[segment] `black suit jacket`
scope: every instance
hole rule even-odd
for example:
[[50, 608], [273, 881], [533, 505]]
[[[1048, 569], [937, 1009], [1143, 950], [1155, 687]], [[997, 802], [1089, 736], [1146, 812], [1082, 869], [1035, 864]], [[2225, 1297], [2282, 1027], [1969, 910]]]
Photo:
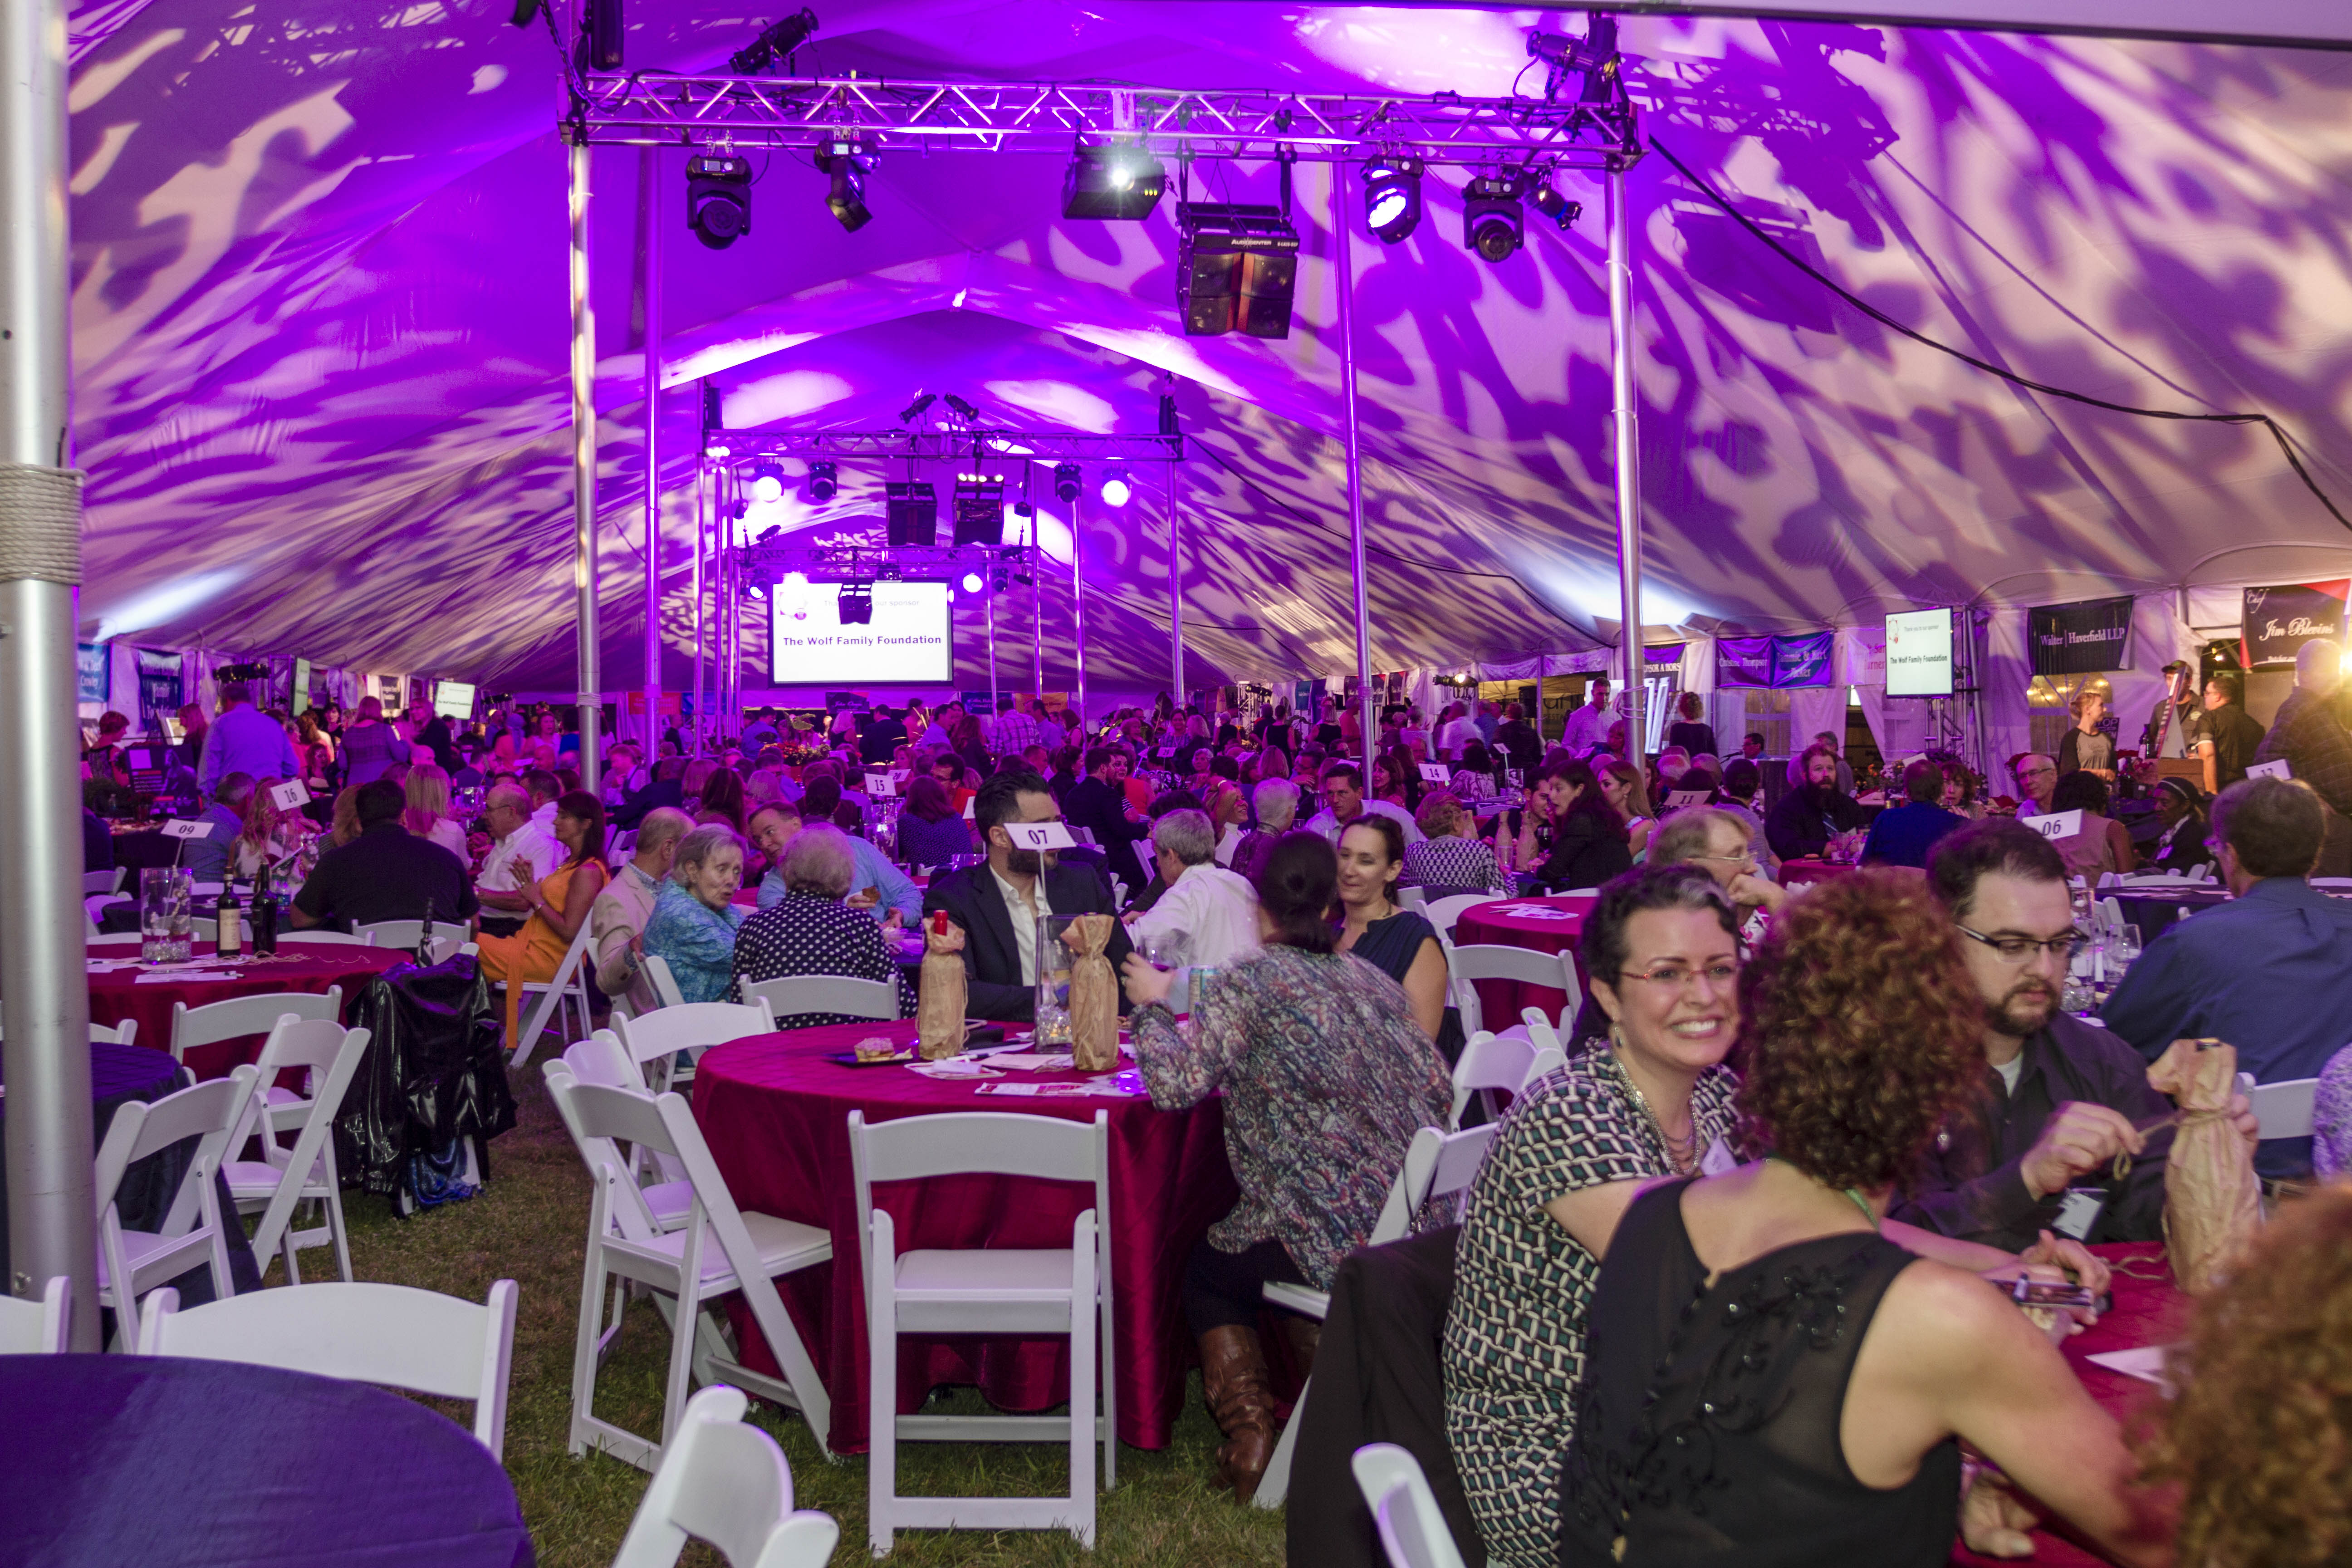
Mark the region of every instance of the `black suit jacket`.
[[[943, 910], [965, 933], [964, 959], [968, 987], [967, 1012], [976, 1018], [1027, 1021], [1034, 1016], [1034, 989], [1021, 983], [1020, 958], [1011, 912], [987, 862], [934, 878], [925, 893], [924, 911]], [[1091, 869], [1081, 866], [1057, 866], [1041, 876], [1045, 906], [1055, 914], [1113, 913], [1108, 889]], [[1123, 924], [1116, 925], [1105, 953], [1116, 974], [1133, 948]]]
[[1068, 825], [1088, 828], [1105, 853], [1111, 873], [1126, 882], [1131, 890], [1140, 889], [1149, 879], [1139, 860], [1133, 845], [1150, 835], [1148, 825], [1130, 822], [1126, 816], [1126, 795], [1118, 787], [1089, 775], [1075, 784], [1062, 804]]
[[665, 806], [683, 809], [682, 781], [673, 778], [652, 780], [611, 812], [611, 821], [614, 826], [626, 830], [639, 828], [646, 816], [653, 809]]

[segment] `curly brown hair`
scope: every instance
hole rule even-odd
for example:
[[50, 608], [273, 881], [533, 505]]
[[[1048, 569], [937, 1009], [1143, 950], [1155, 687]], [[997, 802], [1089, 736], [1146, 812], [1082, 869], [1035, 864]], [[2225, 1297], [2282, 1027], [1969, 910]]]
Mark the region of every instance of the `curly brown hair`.
[[1959, 952], [1956, 930], [1915, 874], [1880, 868], [1815, 886], [1790, 902], [1741, 973], [1741, 1051], [1748, 1063], [1738, 1101], [1749, 1147], [1770, 1152], [1832, 1187], [1870, 1191], [1908, 1180], [1942, 1121], [1978, 1090], [1984, 1073], [1981, 1002]]
[[2177, 1561], [2215, 1568], [2315, 1568], [2352, 1559], [2352, 1184], [2340, 1182], [2281, 1207], [2227, 1284], [2200, 1302], [2184, 1351], [2190, 1375], [2175, 1373], [2180, 1390], [2161, 1424], [2133, 1435], [2150, 1479], [2182, 1483], [2183, 1498], [2176, 1547]]

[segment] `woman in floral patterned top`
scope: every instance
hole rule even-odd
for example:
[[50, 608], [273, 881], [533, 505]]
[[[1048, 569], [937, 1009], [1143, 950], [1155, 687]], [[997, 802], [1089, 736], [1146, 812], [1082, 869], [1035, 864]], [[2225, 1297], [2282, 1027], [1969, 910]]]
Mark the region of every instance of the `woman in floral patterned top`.
[[1446, 1428], [1471, 1510], [1496, 1568], [1551, 1568], [1560, 1515], [1557, 1473], [1571, 1426], [1571, 1403], [1582, 1374], [1586, 1314], [1611, 1232], [1643, 1182], [1695, 1172], [1733, 1129], [1736, 1078], [1721, 1064], [1737, 1034], [1738, 927], [1731, 909], [1705, 870], [1685, 866], [1639, 868], [1606, 885], [1580, 938], [1595, 998], [1614, 1022], [1610, 1039], [1587, 1041], [1581, 1053], [1538, 1081], [1511, 1109], [1472, 1189], [1457, 1255], [1455, 1291], [1443, 1339]]
[[[1218, 1451], [1218, 1479], [1247, 1500], [1270, 1458], [1276, 1436], [1271, 1384], [1255, 1325], [1265, 1282], [1280, 1279], [1328, 1289], [1339, 1262], [1370, 1235], [1416, 1130], [1444, 1124], [1451, 1103], [1450, 1076], [1396, 982], [1367, 963], [1337, 952], [1326, 913], [1336, 892], [1337, 853], [1318, 833], [1298, 832], [1278, 839], [1257, 879], [1263, 949], [1257, 955], [1218, 971], [1192, 1020], [1189, 1039], [1165, 1005], [1171, 976], [1132, 956], [1125, 968], [1138, 1064], [1155, 1107], [1183, 1110], [1222, 1090], [1227, 1151], [1241, 1196], [1189, 1258], [1183, 1289], [1187, 1319], [1200, 1341], [1207, 1403], [1228, 1440]], [[1304, 1360], [1311, 1358], [1315, 1326], [1301, 1318], [1291, 1335]]]

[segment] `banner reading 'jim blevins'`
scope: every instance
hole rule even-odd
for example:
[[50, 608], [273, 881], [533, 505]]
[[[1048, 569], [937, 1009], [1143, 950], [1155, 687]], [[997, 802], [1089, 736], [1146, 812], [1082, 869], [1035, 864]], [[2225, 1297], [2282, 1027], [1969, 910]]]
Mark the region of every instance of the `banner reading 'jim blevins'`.
[[2247, 668], [2281, 668], [2294, 664], [2298, 650], [2306, 642], [2320, 637], [2339, 638], [2343, 636], [2347, 589], [2352, 584], [2342, 580], [2328, 583], [2245, 588], [2243, 595], [2242, 660]]

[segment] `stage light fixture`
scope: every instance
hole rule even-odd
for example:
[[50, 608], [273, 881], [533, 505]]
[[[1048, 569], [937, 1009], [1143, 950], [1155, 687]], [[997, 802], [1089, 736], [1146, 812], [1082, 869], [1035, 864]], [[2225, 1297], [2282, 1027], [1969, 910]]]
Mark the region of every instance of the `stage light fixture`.
[[886, 521], [887, 543], [892, 548], [935, 545], [939, 508], [934, 486], [929, 481], [916, 482], [890, 482], [886, 485]]
[[1066, 171], [1063, 187], [1063, 214], [1066, 218], [1141, 221], [1155, 211], [1166, 187], [1166, 170], [1160, 161], [1143, 147], [1114, 145], [1077, 146]]
[[781, 466], [772, 459], [765, 459], [753, 467], [751, 486], [752, 500], [763, 504], [772, 504], [782, 500], [785, 489], [784, 479]]
[[1464, 244], [1489, 262], [1497, 263], [1508, 258], [1523, 244], [1525, 184], [1522, 176], [1513, 174], [1475, 177], [1465, 190]]
[[578, 57], [583, 70], [618, 70], [624, 68], [624, 32], [623, 0], [588, 0], [583, 9]]
[[953, 542], [956, 546], [1001, 544], [1003, 532], [1003, 486], [1001, 481], [960, 475], [953, 491]]
[[714, 459], [723, 459], [730, 456], [731, 448], [724, 444], [711, 444], [705, 447], [705, 456]]
[[803, 592], [808, 588], [809, 582], [805, 574], [799, 572], [793, 572], [785, 574], [780, 581], [780, 587], [796, 594]]
[[821, 459], [809, 464], [809, 491], [812, 500], [821, 503], [832, 500], [837, 492], [838, 486], [836, 463]]
[[841, 626], [871, 625], [873, 615], [871, 584], [867, 582], [853, 582], [841, 584], [837, 597], [837, 621]]
[[751, 171], [747, 158], [722, 155], [697, 155], [687, 163], [688, 188], [687, 216], [690, 228], [707, 247], [723, 250], [750, 230]]
[[1386, 244], [1396, 244], [1410, 236], [1416, 228], [1423, 214], [1422, 185], [1424, 163], [1415, 157], [1376, 158], [1364, 166], [1366, 223], [1370, 232]]
[[829, 142], [814, 155], [814, 167], [831, 176], [826, 205], [846, 232], [855, 232], [869, 221], [872, 216], [865, 202], [865, 179], [876, 160], [872, 149], [863, 141], [844, 139]]
[[1538, 213], [1552, 219], [1561, 230], [1569, 229], [1580, 216], [1582, 209], [1580, 204], [1563, 196], [1548, 184], [1535, 191], [1529, 202]]
[[806, 8], [773, 23], [759, 34], [753, 42], [730, 58], [730, 68], [738, 77], [771, 74], [779, 60], [790, 56], [817, 30], [819, 23], [814, 12]]
[[899, 416], [903, 424], [910, 424], [923, 414], [937, 399], [936, 395], [922, 393], [916, 396]]
[[1299, 239], [1289, 219], [1275, 205], [1178, 203], [1180, 235], [1178, 300], [1186, 335], [1217, 335], [1235, 331], [1268, 340], [1287, 338], [1291, 319]]
[[1056, 465], [1054, 470], [1054, 492], [1058, 500], [1066, 504], [1076, 501], [1081, 491], [1081, 477], [1079, 466], [1072, 462], [1064, 462]]
[[1106, 503], [1115, 508], [1125, 507], [1131, 499], [1133, 491], [1131, 479], [1124, 469], [1114, 468], [1106, 471], [1099, 484], [1099, 496]]
[[969, 572], [961, 578], [961, 587], [968, 593], [978, 594], [984, 586], [982, 577], [976, 572]]
[[977, 423], [981, 416], [976, 406], [957, 395], [947, 394], [945, 400], [952, 413], [968, 424]]

